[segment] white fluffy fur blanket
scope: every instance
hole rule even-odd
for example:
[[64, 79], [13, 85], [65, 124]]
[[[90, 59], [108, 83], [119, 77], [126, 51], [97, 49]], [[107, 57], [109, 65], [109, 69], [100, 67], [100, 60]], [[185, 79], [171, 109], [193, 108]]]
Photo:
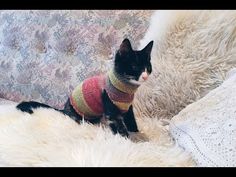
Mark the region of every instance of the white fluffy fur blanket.
[[149, 28], [145, 36], [141, 42], [140, 47], [144, 47], [147, 42], [154, 39], [154, 45], [152, 53], [153, 73], [148, 81], [144, 86], [140, 88], [136, 96], [136, 109], [139, 117], [145, 116], [159, 119], [164, 118], [170, 119], [189, 104], [194, 102], [202, 97], [222, 83], [225, 77], [225, 73], [236, 66], [236, 11], [221, 11], [217, 10], [213, 11], [195, 11], [188, 10], [186, 11], [158, 11], [153, 14]]
[[140, 48], [151, 40], [154, 40], [154, 48], [152, 53], [153, 73], [149, 81], [140, 88], [136, 96], [135, 105], [135, 112], [140, 129], [149, 137], [150, 141], [143, 143], [134, 143], [117, 135], [115, 136], [107, 129], [87, 124], [78, 125], [68, 118], [53, 110], [39, 109], [31, 116], [16, 110], [13, 105], [5, 105], [0, 107], [0, 164], [3, 166], [193, 166], [195, 165], [190, 156], [176, 146], [169, 135], [168, 126], [162, 126], [159, 119], [170, 119], [186, 106], [202, 97], [211, 90], [219, 85], [223, 80], [227, 71], [236, 65], [236, 11], [158, 11], [152, 16], [150, 27], [147, 33], [141, 43]]
[[97, 167], [102, 166], [186, 166], [193, 165], [188, 155], [178, 148], [174, 146], [166, 132], [162, 130], [157, 122], [149, 122], [149, 131], [148, 135], [153, 138], [151, 142], [139, 143], [134, 143], [129, 140], [125, 139], [118, 135], [114, 136], [109, 129], [105, 129], [85, 123], [80, 126], [67, 116], [53, 110], [39, 109], [31, 116], [27, 113], [23, 113], [15, 109], [14, 105], [5, 105], [0, 107], [0, 165], [3, 166], [93, 166]]

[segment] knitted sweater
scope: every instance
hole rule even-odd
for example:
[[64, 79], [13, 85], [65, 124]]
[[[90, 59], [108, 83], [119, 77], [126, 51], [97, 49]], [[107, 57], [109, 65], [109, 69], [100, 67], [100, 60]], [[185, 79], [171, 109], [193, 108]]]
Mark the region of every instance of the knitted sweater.
[[113, 69], [108, 74], [104, 75], [94, 76], [85, 80], [76, 87], [73, 91], [70, 97], [70, 102], [73, 107], [77, 113], [86, 118], [93, 117], [101, 116], [103, 113], [102, 93], [102, 90], [105, 89], [109, 97], [114, 104], [123, 112], [127, 112], [132, 103], [134, 98], [134, 94], [138, 87], [138, 85], [131, 84], [126, 81], [122, 80], [122, 77], [117, 74]]

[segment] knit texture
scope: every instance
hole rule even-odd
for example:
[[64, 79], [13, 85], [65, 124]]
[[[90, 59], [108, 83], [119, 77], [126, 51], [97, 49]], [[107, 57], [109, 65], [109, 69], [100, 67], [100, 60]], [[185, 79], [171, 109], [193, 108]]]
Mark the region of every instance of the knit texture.
[[134, 94], [138, 88], [138, 85], [136, 85], [129, 83], [125, 80], [119, 75], [113, 69], [105, 75], [94, 76], [90, 78], [86, 79], [75, 88], [70, 96], [70, 100], [71, 104], [78, 114], [82, 116], [87, 118], [101, 116], [104, 111], [102, 101], [102, 97], [101, 97], [103, 89], [105, 89], [108, 95], [111, 100], [123, 113], [127, 112], [132, 103], [134, 98]]

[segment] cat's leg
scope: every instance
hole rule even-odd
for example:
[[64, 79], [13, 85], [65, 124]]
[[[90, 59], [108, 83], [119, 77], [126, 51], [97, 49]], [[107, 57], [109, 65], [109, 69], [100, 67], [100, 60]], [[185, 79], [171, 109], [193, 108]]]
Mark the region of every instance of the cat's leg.
[[111, 120], [113, 121], [110, 121], [109, 125], [111, 129], [114, 134], [118, 133], [123, 136], [126, 137], [130, 136], [129, 135], [128, 131], [126, 127], [122, 118], [123, 117], [117, 118], [117, 116], [116, 119]]
[[125, 114], [124, 112], [124, 122], [126, 126], [129, 133], [129, 137], [132, 141], [137, 142], [144, 141], [148, 141], [148, 137], [143, 133], [138, 130], [138, 128], [135, 118], [133, 110], [133, 106], [131, 105], [129, 109]]
[[119, 109], [113, 104], [108, 95], [106, 91], [107, 90], [103, 90], [102, 95], [103, 109], [104, 107], [104, 114], [102, 118], [102, 123], [110, 127], [110, 128], [114, 134], [118, 133], [122, 135], [123, 136], [128, 137], [128, 131], [124, 123], [122, 114], [121, 113]]
[[133, 111], [133, 107], [132, 104], [129, 108], [129, 109], [126, 113], [122, 114], [124, 115], [124, 122], [126, 126], [128, 131], [131, 132], [137, 132], [139, 131], [137, 125]]

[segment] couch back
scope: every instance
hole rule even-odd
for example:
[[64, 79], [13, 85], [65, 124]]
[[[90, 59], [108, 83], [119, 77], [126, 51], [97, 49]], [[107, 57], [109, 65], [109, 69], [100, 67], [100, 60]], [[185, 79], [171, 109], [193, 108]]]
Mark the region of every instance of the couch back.
[[76, 85], [84, 79], [89, 76], [105, 72], [111, 65], [113, 61], [111, 57], [119, 46], [124, 37], [128, 37], [132, 42], [134, 47], [137, 47], [140, 39], [144, 36], [149, 24], [149, 19], [153, 11], [143, 10], [17, 10], [0, 10], [0, 97], [13, 101], [33, 100], [42, 102], [58, 108], [62, 108], [69, 94]]

